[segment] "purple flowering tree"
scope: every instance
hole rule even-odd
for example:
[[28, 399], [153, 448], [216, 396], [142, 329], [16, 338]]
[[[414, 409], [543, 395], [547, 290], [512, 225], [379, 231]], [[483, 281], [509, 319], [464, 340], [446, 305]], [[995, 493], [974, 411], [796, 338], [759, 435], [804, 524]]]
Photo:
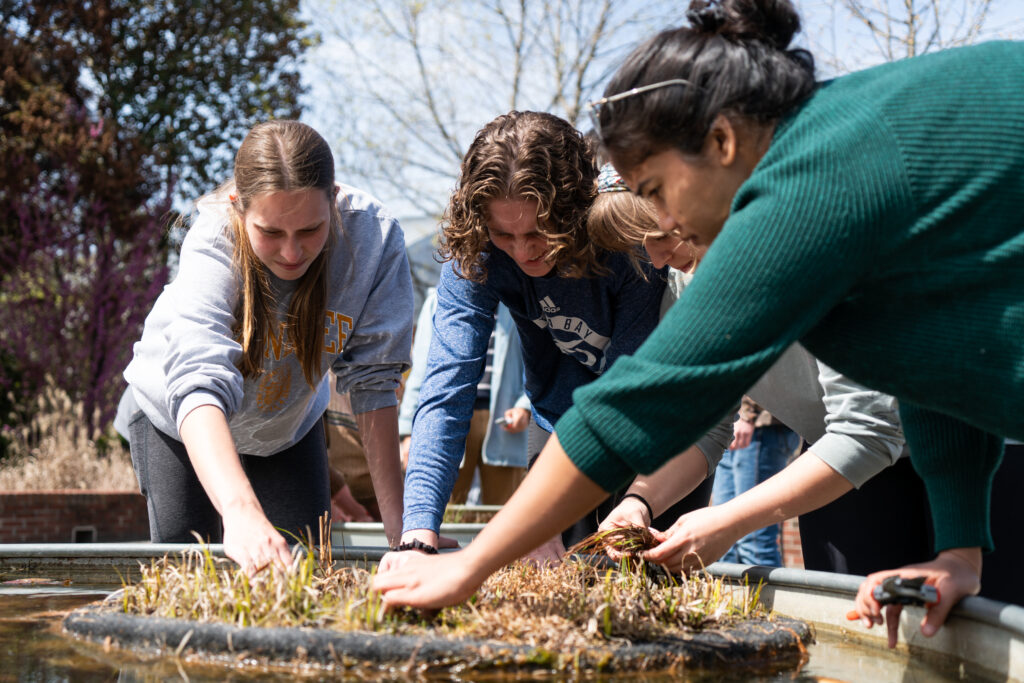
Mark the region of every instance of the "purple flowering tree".
[[49, 378], [84, 406], [92, 433], [108, 424], [124, 385], [121, 377], [145, 316], [168, 277], [167, 215], [173, 191], [190, 200], [209, 190], [227, 175], [232, 150], [252, 124], [270, 118], [296, 118], [301, 114], [299, 58], [317, 40], [299, 14], [299, 0], [211, 0], [207, 3], [50, 0], [0, 0], [0, 379], [0, 424], [24, 420], [25, 414], [12, 416], [12, 406], [28, 405]]
[[[102, 200], [84, 200], [72, 172], [68, 172], [59, 194], [43, 181], [11, 202], [18, 233], [0, 245], [0, 269], [4, 274], [0, 313], [6, 323], [0, 329], [0, 353], [15, 360], [23, 395], [42, 389], [48, 377], [81, 402], [91, 421], [86, 427], [93, 433], [110, 422], [125, 384], [120, 374], [130, 359], [132, 343], [139, 338], [144, 318], [167, 279], [164, 215], [170, 203], [166, 200], [135, 216], [135, 233], [130, 240], [118, 236], [113, 229], [109, 211]], [[0, 378], [10, 387], [14, 377]]]

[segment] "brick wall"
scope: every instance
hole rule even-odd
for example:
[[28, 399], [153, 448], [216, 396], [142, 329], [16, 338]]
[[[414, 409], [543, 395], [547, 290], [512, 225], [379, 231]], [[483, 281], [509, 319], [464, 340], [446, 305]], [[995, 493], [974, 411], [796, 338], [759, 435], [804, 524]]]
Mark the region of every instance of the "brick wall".
[[796, 517], [785, 521], [782, 525], [781, 536], [780, 540], [783, 560], [783, 566], [790, 568], [803, 569], [804, 567], [801, 545], [798, 523]]
[[144, 541], [149, 539], [148, 517], [145, 498], [141, 494], [132, 492], [86, 491], [63, 491], [0, 492], [0, 543], [48, 543]]

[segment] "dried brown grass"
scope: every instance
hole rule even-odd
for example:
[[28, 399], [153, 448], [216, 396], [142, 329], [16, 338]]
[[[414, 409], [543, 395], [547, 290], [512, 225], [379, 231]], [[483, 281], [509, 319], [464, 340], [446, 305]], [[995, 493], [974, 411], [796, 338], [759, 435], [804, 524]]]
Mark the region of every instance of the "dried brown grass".
[[0, 491], [30, 491], [67, 489], [84, 490], [139, 490], [128, 452], [112, 429], [96, 438], [89, 438], [81, 404], [72, 401], [65, 391], [51, 384], [39, 397], [32, 411], [34, 418], [27, 424], [13, 428], [5, 427], [5, 436], [10, 440], [8, 455], [0, 464]]
[[628, 525], [599, 531], [585, 538], [567, 550], [567, 554], [606, 554], [612, 552], [635, 558], [645, 551], [655, 547], [657, 542], [650, 530], [646, 527], [634, 525]]
[[766, 615], [758, 603], [759, 591], [725, 585], [722, 580], [699, 576], [683, 578], [649, 574], [643, 565], [622, 563], [618, 569], [602, 569], [577, 560], [546, 567], [515, 563], [493, 574], [469, 601], [428, 616], [409, 610], [385, 613], [378, 595], [368, 589], [374, 570], [334, 566], [328, 550], [297, 555], [288, 571], [270, 567], [251, 577], [231, 562], [200, 551], [182, 558], [164, 558], [142, 568], [142, 580], [125, 588], [120, 607], [127, 613], [233, 624], [239, 626], [302, 626], [357, 631], [496, 639], [565, 654], [608, 641], [649, 641], [665, 634], [690, 631], [712, 625], [725, 625], [739, 618]]

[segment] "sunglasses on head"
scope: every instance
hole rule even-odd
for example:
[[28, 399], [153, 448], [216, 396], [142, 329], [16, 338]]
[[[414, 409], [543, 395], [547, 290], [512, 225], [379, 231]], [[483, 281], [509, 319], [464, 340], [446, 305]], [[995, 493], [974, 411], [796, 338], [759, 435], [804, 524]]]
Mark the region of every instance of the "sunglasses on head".
[[693, 86], [691, 82], [684, 79], [676, 78], [638, 87], [596, 100], [587, 103], [588, 114], [596, 135], [603, 141], [600, 123], [600, 113], [601, 107], [640, 94], [673, 85], [680, 85]]

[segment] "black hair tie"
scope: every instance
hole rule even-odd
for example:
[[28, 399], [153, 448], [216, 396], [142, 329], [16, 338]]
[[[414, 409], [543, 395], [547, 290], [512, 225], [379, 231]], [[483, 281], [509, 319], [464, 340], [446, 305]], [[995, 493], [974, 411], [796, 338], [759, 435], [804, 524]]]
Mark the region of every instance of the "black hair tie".
[[702, 7], [688, 9], [686, 13], [686, 17], [694, 29], [698, 31], [710, 34], [715, 34], [727, 22], [727, 16], [726, 12], [722, 6], [716, 2], [712, 2]]
[[651, 525], [654, 520], [653, 510], [649, 502], [641, 494], [630, 492], [628, 492], [621, 497], [620, 502], [628, 498], [634, 498], [640, 501], [646, 508]]

